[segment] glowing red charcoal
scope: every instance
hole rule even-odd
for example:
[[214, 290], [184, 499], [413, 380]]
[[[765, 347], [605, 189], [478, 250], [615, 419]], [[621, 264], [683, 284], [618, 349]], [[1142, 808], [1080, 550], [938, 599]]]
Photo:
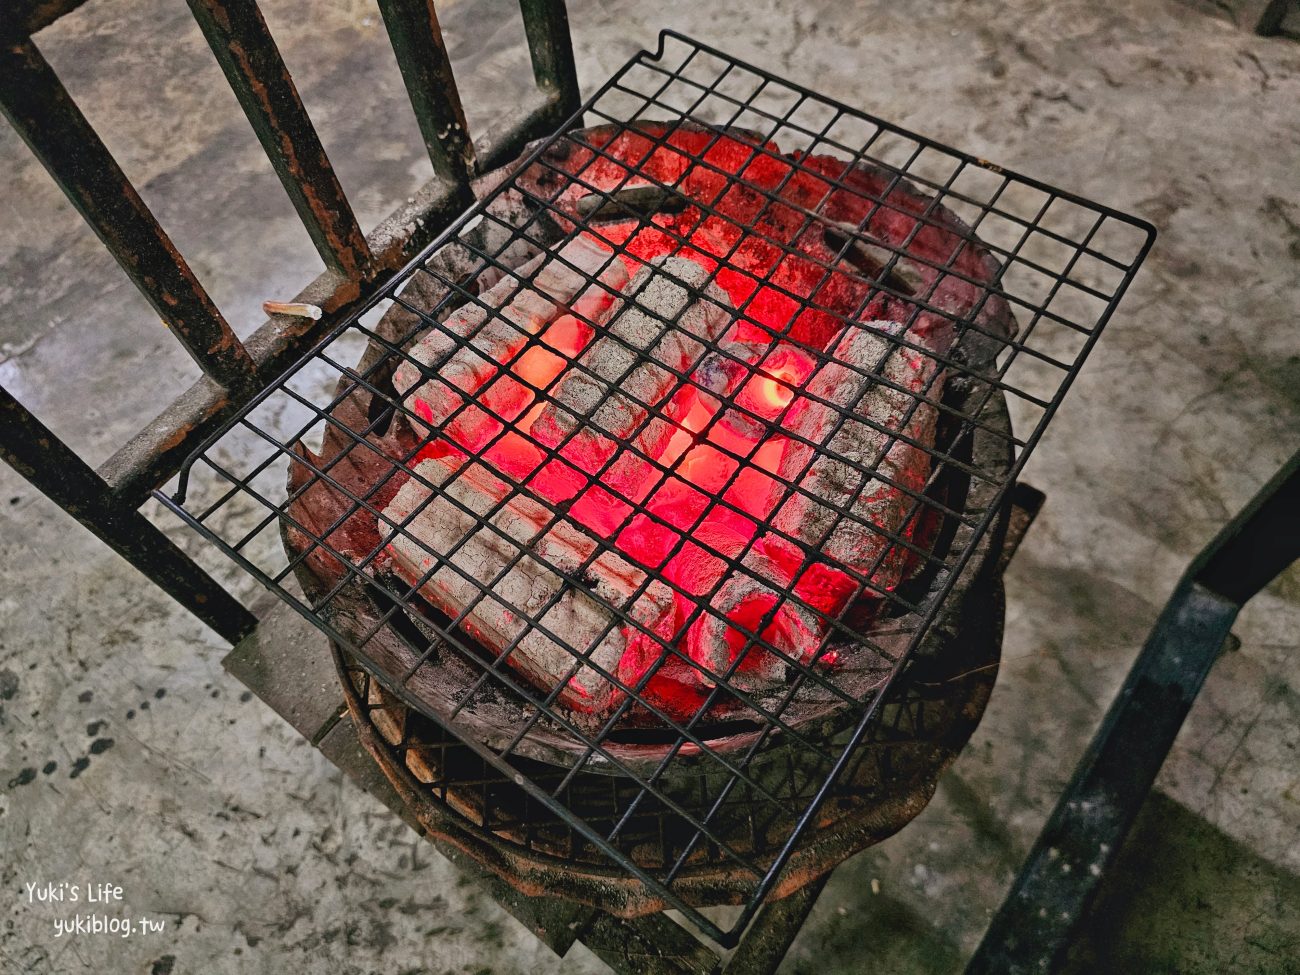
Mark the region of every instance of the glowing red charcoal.
[[[619, 696], [601, 670], [640, 688], [645, 700], [676, 718], [688, 717], [719, 678], [745, 692], [780, 682], [787, 662], [803, 663], [821, 648], [828, 618], [835, 618], [862, 588], [844, 571], [805, 558], [797, 541], [815, 549], [825, 513], [809, 496], [789, 497], [790, 485], [808, 479], [812, 497], [826, 497], [824, 461], [816, 447], [838, 445], [840, 410], [879, 410], [879, 395], [867, 402], [868, 375], [888, 345], [878, 330], [851, 330], [819, 372], [811, 356], [784, 342], [746, 363], [752, 348], [722, 335], [733, 323], [720, 315], [723, 297], [692, 303], [690, 295], [707, 289], [707, 273], [697, 264], [679, 259], [637, 272], [630, 287], [652, 313], [611, 301], [607, 336], [567, 313], [535, 328], [537, 343], [505, 352], [500, 369], [478, 368], [479, 388], [463, 381], [464, 398], [430, 380], [410, 396], [418, 416], [441, 425], [423, 464], [386, 513], [399, 522], [414, 516], [415, 541], [394, 532], [389, 545], [398, 571], [488, 648], [513, 647], [506, 661], [532, 680], [575, 710], [601, 713]], [[568, 591], [540, 617], [530, 616], [563, 589], [554, 569], [592, 578], [599, 600]], [[610, 537], [627, 562], [603, 554], [588, 566], [597, 539]], [[567, 505], [564, 535], [553, 540], [549, 506]], [[800, 516], [775, 515], [778, 532], [755, 537], [783, 502]], [[573, 643], [580, 660], [537, 631], [541, 627]], [[661, 571], [664, 582], [643, 588], [641, 571]], [[623, 362], [608, 335], [618, 336], [634, 354]], [[501, 529], [480, 526], [475, 517], [495, 511]], [[559, 560], [516, 558], [520, 546]], [[630, 614], [631, 625], [604, 609], [603, 600]], [[862, 559], [851, 552], [838, 559], [863, 572]], [[880, 440], [878, 431], [853, 431], [867, 445]], [[430, 499], [439, 487], [460, 506]], [[625, 378], [639, 369], [645, 378], [631, 390]], [[694, 334], [723, 350], [708, 355]], [[468, 461], [475, 455], [505, 480]], [[645, 431], [655, 421], [666, 429], [652, 437]], [[618, 371], [601, 359], [614, 354]], [[653, 274], [673, 275], [656, 285]]]
[[[602, 673], [612, 674], [674, 720], [688, 720], [720, 681], [744, 693], [761, 693], [784, 681], [788, 663], [830, 665], [842, 651], [826, 648], [831, 622], [851, 607], [898, 586], [913, 564], [900, 544], [914, 533], [916, 498], [925, 487], [943, 377], [939, 363], [954, 338], [946, 318], [922, 312], [898, 346], [905, 310], [860, 275], [833, 269], [836, 249], [807, 211], [824, 210], [837, 222], [944, 244], [901, 209], [875, 206], [845, 187], [856, 175], [837, 162], [805, 158], [806, 172], [743, 141], [721, 137], [708, 149], [700, 134], [682, 130], [660, 147], [634, 133], [622, 133], [604, 147], [616, 160], [592, 156], [574, 172], [586, 186], [619, 186], [632, 170], [712, 205], [588, 230], [494, 285], [419, 341], [394, 381], [427, 441], [413, 477], [385, 513], [406, 531], [386, 531], [395, 570], [490, 651], [574, 712], [605, 714], [623, 695]], [[937, 306], [955, 302], [939, 272], [924, 267]]]

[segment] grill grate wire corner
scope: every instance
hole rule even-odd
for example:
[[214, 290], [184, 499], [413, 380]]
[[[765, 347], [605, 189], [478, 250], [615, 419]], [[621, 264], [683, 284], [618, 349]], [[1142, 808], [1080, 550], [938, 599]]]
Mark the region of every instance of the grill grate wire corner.
[[[855, 768], [881, 730], [881, 716], [1020, 472], [1151, 246], [1155, 231], [1143, 221], [1000, 168], [832, 100], [667, 30], [656, 49], [632, 56], [556, 135], [542, 141], [354, 317], [338, 327], [191, 455], [174, 484], [154, 498], [325, 632], [363, 675], [418, 714], [441, 758], [430, 792], [477, 828], [522, 847], [585, 860], [631, 876], [721, 944], [735, 944], [830, 798], [851, 790]], [[728, 621], [744, 638], [732, 663], [710, 674], [688, 714], [677, 713], [652, 691], [666, 660], [692, 665], [675, 640], [647, 627], [632, 605], [652, 584], [668, 585], [704, 619], [719, 588], [685, 594], [652, 565], [633, 573], [634, 597], [621, 603], [594, 589], [585, 573], [601, 557], [628, 558], [616, 536], [574, 522], [571, 504], [540, 497], [525, 477], [500, 476], [504, 492], [485, 508], [412, 470], [450, 419], [431, 431], [394, 388], [391, 376], [404, 362], [432, 381], [438, 373], [411, 353], [416, 337], [438, 331], [455, 351], [474, 347], [475, 337], [445, 327], [456, 308], [484, 308], [484, 282], [518, 281], [519, 266], [581, 232], [606, 241], [613, 261], [630, 260], [637, 235], [650, 228], [681, 250], [698, 243], [694, 231], [710, 221], [736, 227], [730, 252], [712, 255], [708, 285], [684, 284], [693, 300], [712, 301], [720, 274], [746, 275], [752, 287], [725, 312], [825, 367], [835, 356], [799, 328], [806, 312], [845, 328], [884, 306], [909, 326], [887, 335], [887, 355], [914, 353], [938, 362], [927, 385], [895, 388], [908, 403], [902, 423], [875, 429], [885, 445], [872, 460], [844, 453], [833, 436], [811, 451], [858, 472], [858, 492], [874, 477], [906, 503], [892, 527], [862, 526], [883, 538], [872, 568], [849, 572], [858, 598], [875, 606], [871, 621], [835, 612], [774, 581], [777, 603], [762, 620]], [[508, 573], [531, 559], [601, 606], [609, 632], [621, 627], [651, 642], [658, 657], [640, 674], [619, 674], [547, 626], [558, 593], [542, 606], [515, 606], [499, 592]], [[453, 551], [424, 551], [431, 568], [414, 582], [384, 568], [389, 537], [411, 536], [420, 510], [395, 520], [388, 506], [397, 484], [419, 483], [422, 507], [439, 502], [508, 553], [492, 578], [478, 578]], [[740, 912], [725, 929], [681, 894], [680, 878], [699, 862], [724, 865], [741, 879]], [[584, 539], [581, 565], [550, 563], [512, 529], [510, 504], [523, 498], [545, 514], [544, 532], [565, 521]], [[529, 632], [540, 633], [573, 657], [569, 671], [547, 688], [523, 677], [506, 661]], [[782, 194], [794, 179], [864, 198], [867, 211], [850, 227]], [[693, 524], [673, 523], [672, 558], [711, 510], [750, 516], [728, 491], [754, 458], [733, 454]], [[769, 631], [770, 614], [787, 603], [816, 619], [826, 633], [807, 656], [793, 655]], [[480, 600], [494, 600], [521, 622], [501, 646], [483, 647], [465, 628]], [[756, 520], [770, 533], [774, 511], [804, 498], [831, 510], [836, 523], [863, 518], [853, 505], [813, 495], [802, 477], [779, 478], [780, 500]], [[692, 335], [697, 353], [740, 364], [745, 376], [792, 383], [792, 396], [811, 396], [807, 384], [769, 371], [764, 354], [741, 363], [733, 344]], [[614, 688], [611, 707], [587, 716], [560, 702], [571, 679], [589, 669]], [[421, 589], [439, 571], [477, 590], [459, 614], [428, 605]], [[636, 448], [636, 434], [619, 437], [620, 451], [584, 473], [594, 485], [629, 451], [663, 484], [678, 468]], [[641, 426], [661, 420], [683, 430], [671, 393], [645, 402], [606, 376], [604, 397], [632, 395]], [[645, 171], [614, 151], [629, 134], [649, 152], [686, 160], [675, 178]], [[855, 683], [828, 664], [829, 654], [851, 642], [877, 661], [870, 680]], [[909, 444], [928, 459], [924, 483], [913, 483], [881, 465], [896, 444]], [[740, 675], [750, 653], [778, 658], [787, 680], [777, 689], [758, 689]], [[498, 443], [520, 422], [485, 396], [465, 394], [457, 411], [485, 410]], [[904, 199], [925, 201], [907, 212], [910, 230], [900, 238], [869, 234], [873, 221]], [[788, 257], [822, 264], [819, 282], [793, 290], [781, 271]], [[863, 305], [851, 313], [820, 298], [833, 273], [847, 280]], [[665, 522], [648, 497], [618, 498], [618, 519]], [[882, 586], [876, 571], [889, 559], [908, 559], [917, 583]], [[921, 233], [953, 235], [957, 245], [940, 260], [912, 246]], [[922, 322], [950, 323], [956, 341], [941, 348], [915, 339]], [[731, 388], [709, 391], [718, 405], [770, 425]], [[968, 446], [975, 435], [994, 443], [1007, 462], [989, 467], [973, 460]], [[704, 174], [718, 186], [716, 198], [681, 197], [686, 173]], [[756, 240], [771, 253], [765, 271], [737, 262], [736, 251]], [[749, 304], [774, 295], [794, 309], [781, 326]], [[812, 699], [816, 715], [838, 714], [830, 736], [793, 716]], [[509, 730], [488, 736], [471, 716], [485, 707], [503, 715]], [[701, 388], [696, 370], [667, 367], [673, 392]], [[742, 224], [726, 202], [734, 189], [760, 200]], [[797, 241], [817, 228], [832, 258], [813, 260]], [[553, 404], [559, 376], [526, 388], [530, 402]], [[763, 222], [778, 207], [798, 230], [777, 240]], [[944, 280], [978, 297], [955, 312], [943, 296]], [[727, 572], [746, 571], [745, 551], [711, 552]], [[907, 421], [929, 409], [939, 432], [928, 442]], [[960, 255], [976, 251], [991, 258], [988, 275], [973, 275]], [[304, 502], [325, 491], [331, 502], [316, 521], [304, 516]], [[838, 427], [864, 419], [834, 401], [824, 401]], [[746, 733], [719, 747], [718, 714]], [[883, 180], [874, 191], [847, 178], [854, 166]], [[583, 176], [600, 165], [623, 175], [611, 186]], [[719, 165], [719, 147], [740, 143], [747, 157]], [[548, 463], [562, 460], [576, 429], [565, 443], [540, 449]], [[544, 333], [526, 335], [511, 356], [542, 347]], [[1019, 328], [990, 328], [994, 304]], [[565, 359], [565, 373], [592, 369], [576, 352]], [[842, 180], [812, 162], [829, 158], [843, 164]], [[778, 169], [775, 185], [750, 176], [766, 165]], [[577, 154], [589, 164], [575, 172], [556, 164]], [[591, 288], [601, 280], [557, 256]], [[450, 674], [465, 678], [454, 689], [429, 689]], [[654, 740], [651, 761], [640, 761], [636, 743]], [[538, 756], [534, 738], [564, 742]], [[604, 322], [589, 321], [596, 335], [614, 335]], [[926, 518], [942, 527], [920, 540]]]

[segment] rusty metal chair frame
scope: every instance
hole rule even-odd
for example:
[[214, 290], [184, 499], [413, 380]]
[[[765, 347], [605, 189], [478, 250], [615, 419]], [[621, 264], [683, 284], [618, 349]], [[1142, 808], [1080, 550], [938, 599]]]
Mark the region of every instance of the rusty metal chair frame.
[[90, 466], [0, 386], [0, 457], [221, 636], [234, 643], [255, 628], [256, 617], [138, 510], [201, 441], [374, 293], [472, 202], [471, 180], [518, 155], [526, 143], [553, 131], [574, 115], [580, 99], [564, 0], [519, 0], [536, 85], [537, 97], [475, 139], [471, 138], [432, 0], [377, 0], [436, 177], [366, 236], [354, 215], [257, 3], [226, 0], [188, 0], [191, 11], [326, 267], [294, 300], [322, 308], [321, 320], [275, 315], [241, 342], [32, 40], [34, 34], [78, 8], [86, 0], [15, 0], [0, 17], [0, 109], [202, 371], [200, 379], [97, 469]]

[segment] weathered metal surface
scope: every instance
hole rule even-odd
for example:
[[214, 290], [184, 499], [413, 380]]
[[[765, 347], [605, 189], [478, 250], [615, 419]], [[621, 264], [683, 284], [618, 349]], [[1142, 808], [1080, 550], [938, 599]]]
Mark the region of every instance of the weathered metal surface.
[[1244, 604], [1300, 557], [1300, 452], [1292, 456], [1237, 517], [1231, 521], [1190, 566], [1188, 573], [1196, 582], [1238, 604]]
[[725, 967], [726, 975], [768, 975], [776, 970], [799, 932], [831, 875], [827, 873], [784, 899], [767, 902], [757, 914], [752, 926]]
[[345, 713], [335, 669], [319, 632], [284, 603], [268, 596], [251, 608], [258, 619], [257, 627], [234, 646], [222, 661], [223, 667], [265, 701], [301, 735], [313, 744], [318, 744]]
[[27, 34], [33, 34], [51, 24], [84, 4], [87, 0], [12, 0], [5, 15], [11, 23], [17, 25]]
[[621, 919], [599, 911], [580, 935], [583, 944], [620, 975], [709, 975], [717, 970], [719, 962], [717, 955], [682, 927], [661, 913], [633, 919]]
[[466, 203], [471, 202], [469, 182], [476, 169], [474, 149], [432, 0], [379, 0], [379, 5], [420, 130], [436, 174], [451, 186], [458, 189]]
[[224, 638], [235, 643], [256, 625], [256, 618], [186, 554], [136, 510], [117, 504], [101, 477], [0, 386], [0, 457], [19, 473]]
[[1038, 838], [1017, 879], [966, 970], [967, 975], [1027, 975], [1058, 969], [1105, 876], [1113, 865], [1175, 739], [1226, 639], [1242, 605], [1300, 557], [1300, 456], [1298, 452], [1194, 561], [1165, 607], [1094, 738]]
[[[921, 723], [903, 702], [886, 709], [882, 722], [899, 722], [899, 728], [863, 748], [848, 778], [854, 783], [840, 792], [819, 819], [819, 828], [803, 838], [774, 889], [773, 898], [785, 897], [833, 869], [848, 856], [893, 834], [926, 807], [942, 770], [952, 761], [978, 723], [996, 675], [1001, 633], [1001, 585], [986, 584], [971, 593], [967, 619], [953, 621], [963, 632], [961, 643], [947, 657], [950, 666], [931, 665], [918, 671], [913, 690], [929, 706]], [[401, 700], [354, 670], [344, 679], [363, 680], [365, 699], [354, 688], [349, 694], [353, 722], [375, 728], [366, 745], [385, 770], [411, 785], [409, 796], [424, 828], [451, 841], [527, 894], [562, 889], [567, 897], [625, 918], [662, 911], [667, 905], [625, 870], [564, 857], [565, 845], [546, 841], [539, 823], [509, 839], [510, 830], [497, 825], [491, 832], [478, 825], [481, 768], [462, 790], [446, 759], [453, 758], [461, 772], [466, 768], [454, 740], [414, 714]], [[743, 899], [746, 882], [729, 859], [711, 863], [707, 857], [696, 857], [677, 875], [673, 892], [692, 905], [736, 903]], [[728, 830], [727, 841], [742, 847], [749, 824], [715, 819], [715, 828]], [[592, 775], [573, 780], [573, 794], [592, 787], [593, 795], [608, 794], [610, 786], [594, 791], [608, 776]], [[776, 854], [771, 850], [746, 853], [762, 864]]]
[[966, 971], [967, 975], [1027, 975], [1056, 971], [1108, 868], [1112, 865], [1191, 706], [1230, 631], [1240, 606], [1194, 582], [1181, 588], [1167, 606], [1057, 805]]
[[[266, 607], [257, 628], [228, 654], [222, 665], [300, 732], [362, 789], [382, 802], [418, 832], [426, 832], [412, 810], [420, 807], [406, 802], [389, 777], [410, 775], [396, 764], [377, 763], [363, 745], [357, 727], [344, 711], [344, 698], [323, 639], [285, 604], [277, 603]], [[625, 919], [553, 896], [526, 896], [483, 867], [467, 853], [434, 834], [425, 834], [438, 850], [560, 956], [578, 939], [617, 972], [640, 975], [654, 971], [666, 975], [700, 975], [717, 970], [718, 957], [681, 927], [661, 915]], [[825, 881], [815, 881], [798, 892], [763, 908], [726, 971], [747, 974], [772, 971], [810, 910]], [[328, 686], [322, 686], [321, 675], [328, 673]]]
[[226, 0], [187, 0], [195, 18], [266, 153], [326, 266], [350, 278], [364, 277], [369, 269], [369, 247], [260, 10], [255, 3], [231, 3]]
[[0, 108], [171, 331], [210, 378], [229, 390], [249, 394], [258, 387], [255, 363], [163, 230], [31, 40], [11, 39], [0, 44]]
[[564, 0], [520, 0], [520, 7], [528, 42], [536, 82], [543, 91], [557, 94], [556, 111], [561, 119], [576, 112], [581, 102], [571, 41], [567, 10]]
[[488, 125], [484, 133], [473, 141], [480, 171], [488, 172], [505, 165], [517, 156], [523, 143], [540, 139], [547, 135], [568, 116], [563, 109], [563, 97], [557, 92], [539, 94], [535, 102], [506, 113]]
[[[502, 878], [501, 864], [485, 864], [477, 851], [477, 841], [472, 832], [451, 821], [444, 824], [433, 815], [440, 828], [427, 833], [435, 846], [457, 866], [487, 883], [489, 891], [499, 903], [559, 954], [563, 954], [595, 913], [591, 907], [553, 895], [553, 887], [509, 884]], [[406, 819], [413, 817], [421, 830], [429, 830], [431, 814], [427, 804], [419, 801], [421, 785], [402, 763], [387, 750], [375, 725], [365, 718], [357, 722], [356, 716], [365, 714], [352, 682], [345, 677], [340, 681], [349, 716], [346, 727], [352, 731], [386, 778], [398, 801], [391, 807]], [[343, 675], [342, 657], [334, 647], [334, 663]], [[328, 736], [347, 734], [336, 730]], [[361, 763], [353, 763], [359, 772]]]
[[[464, 208], [439, 180], [431, 180], [378, 226], [367, 238], [372, 257], [372, 277], [359, 282], [327, 270], [291, 300], [318, 306], [324, 311], [321, 320], [279, 315], [271, 317], [248, 338], [246, 345], [262, 376], [277, 376], [303, 355], [304, 350], [357, 309], [400, 268], [432, 240]], [[232, 397], [204, 376], [106, 461], [98, 469], [118, 497], [136, 505], [175, 472], [192, 450], [245, 402], [247, 397]], [[521, 127], [497, 134], [504, 141], [493, 151], [493, 158], [517, 154], [536, 121], [525, 120]], [[508, 174], [497, 170], [475, 181], [475, 194], [484, 195]]]
[[1014, 556], [1029, 527], [1039, 514], [1046, 500], [1045, 493], [1023, 482], [1016, 482], [1009, 491], [1012, 506], [1009, 514], [1005, 541], [997, 563], [997, 572], [1002, 575]]
[[[193, 9], [247, 114], [329, 268], [294, 299], [323, 308], [321, 320], [274, 315], [241, 345], [52, 72], [26, 37], [80, 6], [85, 0], [24, 0], [0, 27], [6, 46], [0, 61], [0, 95], [7, 115], [112, 252], [204, 368], [205, 375], [102, 465], [99, 472], [121, 504], [135, 506], [176, 471], [185, 456], [258, 389], [259, 377], [275, 377], [302, 354], [311, 342], [360, 306], [397, 269], [424, 247], [473, 197], [466, 183], [476, 151], [485, 168], [493, 168], [516, 156], [527, 141], [544, 135], [580, 103], [563, 3], [534, 4], [524, 13], [541, 92], [539, 104], [523, 106], [470, 144], [431, 3], [394, 0], [384, 11], [405, 10], [403, 41], [394, 40], [403, 74], [423, 79], [416, 111], [427, 140], [452, 147], [444, 177], [430, 182], [367, 237], [362, 236], [256, 6], [194, 0]], [[441, 137], [433, 122], [444, 115], [460, 125]], [[369, 260], [370, 278], [358, 281]], [[490, 185], [500, 176], [493, 174], [479, 182]], [[422, 36], [435, 45], [420, 47]]]

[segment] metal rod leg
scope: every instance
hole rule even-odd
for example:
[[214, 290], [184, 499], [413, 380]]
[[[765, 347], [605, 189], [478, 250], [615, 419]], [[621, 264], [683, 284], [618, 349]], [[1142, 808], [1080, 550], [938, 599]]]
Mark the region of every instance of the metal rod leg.
[[1166, 606], [1097, 733], [1034, 846], [1020, 874], [966, 970], [966, 975], [1017, 975], [1055, 971], [1061, 962], [1107, 871], [1113, 863], [1243, 604], [1300, 556], [1300, 457], [1298, 453], [1194, 562]]
[[0, 457], [212, 629], [234, 644], [256, 626], [256, 617], [139, 512], [118, 503], [102, 478], [7, 392], [0, 387]]

